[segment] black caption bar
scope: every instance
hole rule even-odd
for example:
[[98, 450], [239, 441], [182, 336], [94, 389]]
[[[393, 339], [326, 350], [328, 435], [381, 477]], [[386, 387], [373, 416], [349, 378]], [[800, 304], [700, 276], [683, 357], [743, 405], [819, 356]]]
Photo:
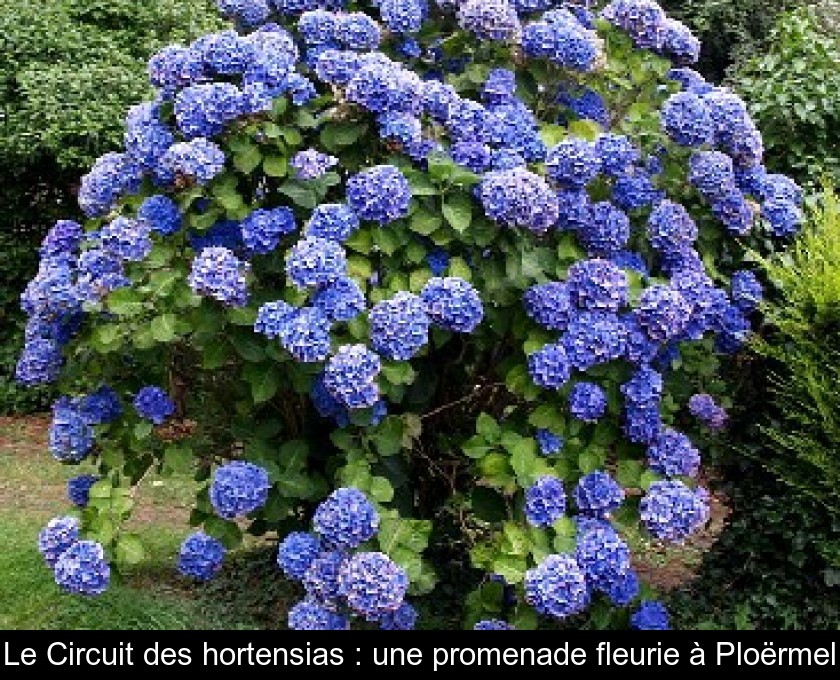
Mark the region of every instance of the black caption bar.
[[395, 633], [382, 631], [315, 632], [279, 631], [105, 631], [6, 631], [0, 633], [0, 666], [5, 674], [37, 668], [182, 668], [206, 669], [280, 667], [301, 668], [338, 667], [368, 671], [379, 669], [412, 668], [432, 672], [470, 668], [681, 668], [807, 668], [810, 672], [837, 671], [840, 633], [816, 631], [800, 632], [760, 631], [606, 631], [602, 632], [560, 631], [463, 631]]

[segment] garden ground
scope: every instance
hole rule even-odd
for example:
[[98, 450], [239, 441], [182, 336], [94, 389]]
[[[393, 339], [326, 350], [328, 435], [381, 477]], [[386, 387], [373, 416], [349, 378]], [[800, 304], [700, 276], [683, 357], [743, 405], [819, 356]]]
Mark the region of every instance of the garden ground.
[[[147, 477], [140, 491], [130, 527], [141, 536], [152, 556], [99, 598], [90, 599], [66, 596], [59, 591], [37, 550], [37, 534], [50, 518], [70, 510], [66, 494], [67, 479], [88, 469], [57, 464], [46, 448], [49, 415], [21, 417], [0, 417], [0, 528], [6, 545], [0, 555], [0, 629], [84, 629], [283, 628], [285, 608], [300, 595], [284, 580], [274, 565], [271, 545], [259, 539], [248, 540], [249, 560], [229, 560], [219, 578], [206, 585], [194, 585], [176, 573], [175, 560], [179, 544], [189, 530], [188, 519], [196, 484], [186, 477]], [[663, 548], [638, 536], [628, 536], [641, 578], [663, 592], [690, 582], [701, 558], [724, 528], [729, 512], [724, 499], [713, 495], [711, 521], [684, 546]]]

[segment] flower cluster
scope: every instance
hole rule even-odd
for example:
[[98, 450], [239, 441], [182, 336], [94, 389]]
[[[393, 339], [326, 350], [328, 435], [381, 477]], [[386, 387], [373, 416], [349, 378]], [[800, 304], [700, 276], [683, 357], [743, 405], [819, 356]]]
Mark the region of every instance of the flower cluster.
[[418, 614], [404, 599], [409, 583], [406, 572], [381, 551], [354, 551], [376, 536], [380, 521], [378, 512], [364, 494], [354, 487], [342, 487], [335, 491], [317, 507], [312, 522], [314, 533], [298, 531], [290, 533], [281, 541], [277, 555], [277, 565], [289, 579], [302, 581], [307, 596], [289, 611], [288, 622], [290, 628], [300, 630], [339, 630], [349, 628], [352, 616], [359, 616], [387, 630], [407, 630], [413, 628]]
[[223, 545], [216, 539], [200, 531], [192, 534], [185, 539], [180, 548], [177, 563], [177, 568], [180, 573], [200, 581], [205, 581], [211, 579], [220, 571], [226, 551]]
[[216, 514], [225, 519], [231, 519], [244, 516], [261, 507], [266, 503], [271, 484], [266, 470], [258, 465], [244, 461], [236, 460], [219, 467], [215, 472], [209, 491], [210, 502]]
[[75, 517], [54, 517], [39, 534], [38, 547], [48, 566], [53, 570], [56, 583], [66, 592], [91, 596], [99, 595], [108, 588], [110, 581], [110, 568], [106, 560], [102, 545], [93, 541], [81, 539], [79, 522]]

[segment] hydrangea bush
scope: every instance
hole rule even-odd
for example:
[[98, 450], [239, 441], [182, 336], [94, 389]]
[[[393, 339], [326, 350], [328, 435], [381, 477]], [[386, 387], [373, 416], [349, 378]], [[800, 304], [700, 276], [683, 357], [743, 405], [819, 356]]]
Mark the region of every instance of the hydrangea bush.
[[721, 357], [742, 347], [762, 293], [760, 281], [742, 265], [747, 249], [773, 249], [799, 228], [802, 191], [789, 179], [763, 169], [761, 136], [739, 98], [691, 70], [701, 44], [651, 0], [599, 3], [538, 0], [218, 0], [232, 28], [156, 52], [147, 69], [158, 98], [131, 108], [126, 119], [125, 151], [102, 156], [81, 181], [78, 199], [87, 222], [59, 221], [43, 242], [40, 270], [21, 296], [30, 320], [16, 378], [27, 385], [57, 382], [65, 395], [55, 405], [49, 447], [58, 461], [85, 468], [67, 489], [76, 514], [51, 521], [39, 543], [58, 583], [74, 593], [99, 594], [115, 568], [143, 559], [143, 545], [122, 527], [148, 471], [194, 473], [202, 487], [178, 561], [180, 573], [202, 581], [216, 575], [244, 532], [277, 535], [277, 567], [306, 594], [287, 614], [291, 628], [414, 627], [418, 612], [407, 600], [434, 590], [441, 554], [468, 556], [480, 585], [466, 597], [465, 626], [480, 629], [534, 628], [544, 621], [595, 613], [600, 625], [667, 628], [669, 617], [634, 571], [627, 533], [663, 542], [684, 542], [709, 519], [709, 495], [702, 485], [701, 444], [725, 427], [727, 401], [717, 374]]

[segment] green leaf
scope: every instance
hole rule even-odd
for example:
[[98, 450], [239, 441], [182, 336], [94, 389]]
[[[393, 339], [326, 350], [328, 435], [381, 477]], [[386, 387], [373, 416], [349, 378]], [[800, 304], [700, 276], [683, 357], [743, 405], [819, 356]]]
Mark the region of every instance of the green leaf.
[[177, 336], [175, 328], [176, 326], [176, 318], [174, 314], [170, 313], [166, 313], [153, 318], [150, 325], [152, 335], [157, 342], [168, 343], [175, 339]]
[[320, 139], [324, 147], [329, 151], [335, 152], [340, 150], [343, 147], [351, 146], [364, 136], [368, 128], [366, 124], [342, 122], [343, 123], [327, 123], [321, 132]]
[[642, 489], [646, 491], [653, 483], [662, 479], [661, 476], [649, 470], [647, 470], [641, 474], [640, 478], [639, 485]]
[[476, 432], [483, 437], [485, 441], [492, 443], [498, 441], [501, 434], [501, 428], [496, 420], [490, 415], [484, 412], [482, 412], [478, 417], [476, 423]]
[[465, 232], [469, 227], [472, 221], [472, 202], [470, 198], [462, 194], [453, 194], [445, 197], [442, 207], [442, 213], [447, 222], [459, 233]]
[[280, 377], [278, 371], [273, 366], [267, 368], [263, 365], [254, 367], [260, 370], [254, 375], [252, 380], [249, 380], [251, 386], [252, 396], [255, 404], [263, 403], [271, 399], [277, 393], [280, 383]]
[[139, 537], [135, 534], [121, 534], [117, 540], [115, 548], [115, 556], [118, 563], [125, 565], [134, 565], [142, 562], [145, 556], [145, 552], [144, 547]]
[[621, 460], [617, 462], [616, 471], [616, 481], [621, 485], [625, 487], [634, 488], [639, 487], [641, 482], [641, 478], [644, 468], [640, 462], [633, 460]]
[[440, 228], [444, 220], [440, 216], [421, 209], [416, 211], [411, 217], [409, 225], [412, 231], [424, 236], [429, 236]]
[[144, 306], [143, 300], [135, 289], [130, 287], [123, 287], [115, 290], [108, 295], [107, 300], [107, 305], [110, 312], [120, 316], [129, 318], [142, 313]]
[[244, 174], [250, 174], [260, 163], [262, 156], [259, 147], [253, 144], [248, 144], [240, 147], [233, 153], [233, 164], [235, 168]]
[[603, 463], [603, 459], [601, 455], [591, 450], [582, 452], [578, 457], [578, 468], [585, 474], [596, 471], [602, 467]]
[[172, 473], [180, 474], [192, 472], [195, 466], [195, 458], [191, 449], [176, 445], [169, 445], [164, 452], [164, 468]]
[[530, 415], [528, 420], [529, 424], [537, 428], [542, 428], [547, 429], [556, 434], [564, 433], [565, 427], [565, 419], [555, 407], [545, 404], [536, 408]]
[[271, 155], [266, 157], [263, 161], [263, 168], [267, 176], [278, 178], [283, 177], [287, 174], [288, 168], [288, 159], [284, 156]]
[[527, 567], [527, 563], [524, 557], [511, 555], [499, 555], [493, 562], [492, 571], [497, 574], [503, 577], [508, 583], [515, 584], [522, 582]]
[[371, 479], [370, 488], [368, 493], [372, 499], [380, 503], [388, 503], [393, 499], [394, 491], [393, 487], [388, 479], [376, 476]]
[[233, 521], [227, 520], [214, 516], [210, 516], [205, 519], [204, 524], [204, 529], [207, 534], [218, 540], [229, 550], [236, 548], [241, 544], [243, 536], [241, 531], [237, 524]]
[[134, 435], [136, 439], [141, 440], [147, 439], [151, 434], [153, 430], [153, 426], [151, 422], [143, 421], [142, 422], [136, 423], [134, 427]]
[[389, 416], [384, 419], [371, 436], [378, 452], [382, 456], [389, 456], [394, 455], [400, 451], [402, 447], [403, 430], [404, 424], [402, 419], [398, 416]]
[[318, 202], [318, 197], [311, 187], [295, 182], [288, 182], [278, 188], [280, 192], [289, 198], [297, 205], [303, 208], [311, 210], [317, 206]]

